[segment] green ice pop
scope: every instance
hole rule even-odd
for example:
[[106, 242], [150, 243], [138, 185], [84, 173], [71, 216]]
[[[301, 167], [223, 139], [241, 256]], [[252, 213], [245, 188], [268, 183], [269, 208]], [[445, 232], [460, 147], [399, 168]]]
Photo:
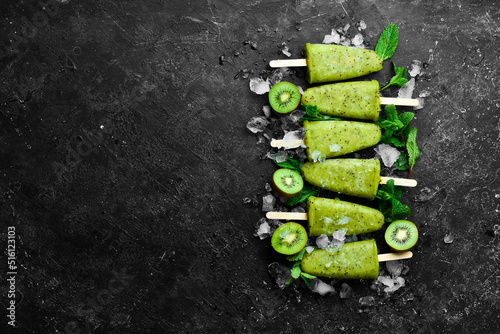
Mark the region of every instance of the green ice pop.
[[377, 144], [381, 138], [381, 132], [380, 127], [372, 123], [345, 121], [304, 121], [303, 125], [305, 130], [304, 143], [306, 146], [306, 152], [309, 160], [312, 161], [313, 154], [325, 154], [326, 158], [336, 157], [360, 150]]
[[311, 196], [307, 200], [309, 236], [319, 236], [323, 234], [330, 236], [336, 231], [347, 228], [346, 235], [369, 233], [381, 229], [384, 223], [384, 215], [378, 210], [365, 206], [335, 199], [322, 198]]
[[333, 191], [348, 195], [371, 199], [375, 198], [381, 178], [380, 177], [380, 161], [376, 159], [328, 159], [323, 162], [306, 162], [301, 169], [304, 179], [312, 185]]
[[307, 89], [304, 93], [301, 101], [303, 105], [316, 105], [318, 109], [321, 113], [338, 117], [359, 119], [377, 121], [381, 109], [380, 106], [381, 102], [378, 81], [372, 80], [368, 81], [347, 82], [318, 86]]
[[306, 253], [301, 261], [301, 267], [302, 271], [312, 275], [331, 278], [352, 279], [374, 279], [378, 278], [379, 272], [379, 262], [376, 241], [372, 239], [364, 241], [347, 243], [339, 250], [335, 251], [329, 251], [325, 249], [319, 249], [315, 250], [310, 253]]
[[382, 69], [382, 61], [375, 51], [359, 48], [338, 45], [318, 44], [313, 44], [307, 43], [305, 47], [305, 55], [307, 63], [307, 68], [306, 77], [309, 83], [320, 83], [332, 81], [339, 81], [362, 76]]

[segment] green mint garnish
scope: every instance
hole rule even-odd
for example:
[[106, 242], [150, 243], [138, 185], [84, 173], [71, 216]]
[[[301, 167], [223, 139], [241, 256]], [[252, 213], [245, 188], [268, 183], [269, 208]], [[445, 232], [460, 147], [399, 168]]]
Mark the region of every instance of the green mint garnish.
[[396, 24], [390, 24], [385, 28], [380, 37], [375, 48], [375, 52], [378, 54], [382, 61], [384, 61], [392, 57], [394, 53], [398, 43], [398, 28]]

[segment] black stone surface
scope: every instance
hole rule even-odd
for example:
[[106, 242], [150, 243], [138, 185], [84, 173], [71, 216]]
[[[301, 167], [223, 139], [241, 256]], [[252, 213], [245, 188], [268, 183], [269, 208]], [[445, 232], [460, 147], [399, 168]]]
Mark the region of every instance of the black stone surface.
[[[0, 166], [2, 258], [2, 314], [9, 315], [10, 300], [15, 300], [15, 330], [2, 316], [2, 333], [481, 333], [496, 333], [500, 327], [500, 235], [500, 141], [499, 54], [500, 14], [498, 1], [372, 1], [368, 0], [220, 1], [106, 1], [47, 0], [41, 1], [2, 1], [0, 5]], [[268, 272], [270, 262], [287, 262], [273, 251], [268, 240], [254, 237], [256, 222], [265, 215], [260, 206], [275, 165], [263, 157], [269, 149], [268, 142], [257, 144], [259, 137], [245, 129], [248, 120], [261, 114], [267, 98], [249, 91], [249, 78], [270, 75], [269, 60], [287, 58], [280, 52], [285, 42], [294, 58], [300, 58], [305, 42], [318, 43], [334, 28], [366, 22], [365, 40], [373, 49], [381, 31], [389, 23], [398, 23], [400, 42], [393, 60], [399, 66], [408, 66], [415, 59], [427, 64], [416, 82], [414, 96], [428, 92], [423, 109], [417, 110], [412, 125], [417, 127], [421, 156], [412, 173], [419, 187], [404, 190], [403, 201], [413, 209], [410, 219], [418, 225], [421, 235], [404, 277], [406, 285], [391, 295], [372, 289], [372, 281], [335, 282], [336, 294], [321, 296], [299, 284], [280, 290]], [[307, 87], [303, 70], [295, 70], [284, 78]], [[390, 61], [373, 77], [385, 83], [392, 76]], [[352, 290], [351, 298], [339, 298], [340, 283], [348, 283]], [[9, 275], [8, 256], [15, 257], [15, 275]], [[387, 251], [379, 233], [376, 238], [382, 251]], [[15, 240], [15, 253], [7, 253], [11, 240]], [[359, 301], [362, 297], [374, 298], [368, 306]], [[253, 199], [259, 205], [245, 204], [243, 198]], [[397, 88], [389, 88], [387, 94], [397, 94]], [[393, 171], [394, 175], [404, 177], [405, 172]]]

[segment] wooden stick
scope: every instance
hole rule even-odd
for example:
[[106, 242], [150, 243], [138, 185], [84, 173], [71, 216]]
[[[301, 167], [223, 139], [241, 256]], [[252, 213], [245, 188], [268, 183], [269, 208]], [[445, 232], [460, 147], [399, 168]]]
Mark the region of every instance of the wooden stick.
[[420, 104], [419, 103], [418, 99], [398, 98], [384, 97], [380, 97], [380, 104], [384, 105], [393, 104], [399, 106], [417, 106]]
[[307, 213], [303, 212], [267, 212], [266, 214], [266, 218], [271, 219], [295, 220], [306, 220], [309, 218], [308, 217]]
[[395, 260], [408, 259], [412, 257], [413, 255], [414, 254], [410, 251], [405, 251], [407, 252], [389, 253], [383, 254], [379, 254], [378, 257], [379, 262], [391, 261]]
[[413, 187], [414, 187], [417, 185], [417, 181], [413, 179], [398, 178], [384, 177], [381, 176], [380, 179], [380, 184], [385, 184], [390, 180], [394, 180], [394, 184], [398, 186]]
[[281, 60], [272, 60], [269, 62], [269, 66], [273, 68], [286, 67], [303, 67], [307, 66], [307, 62], [306, 59], [285, 59]]
[[273, 147], [279, 148], [283, 147], [290, 148], [296, 148], [301, 146], [305, 146], [304, 141], [302, 140], [285, 140], [281, 139], [281, 140], [276, 139], [272, 139], [270, 145]]

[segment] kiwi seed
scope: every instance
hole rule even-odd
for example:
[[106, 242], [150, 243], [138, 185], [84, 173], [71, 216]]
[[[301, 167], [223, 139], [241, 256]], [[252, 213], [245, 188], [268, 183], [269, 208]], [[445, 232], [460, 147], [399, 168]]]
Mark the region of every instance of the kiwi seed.
[[271, 241], [272, 246], [277, 252], [282, 254], [289, 255], [295, 254], [301, 251], [306, 245], [308, 240], [307, 233], [304, 227], [300, 224], [293, 222], [288, 222], [279, 226], [275, 231], [272, 236]]
[[301, 95], [299, 90], [294, 84], [287, 82], [283, 81], [276, 84], [270, 89], [269, 96], [269, 101], [271, 106], [276, 112], [284, 114], [289, 113], [296, 109], [299, 104], [301, 99]]
[[395, 251], [405, 251], [410, 249], [415, 246], [418, 239], [418, 230], [414, 223], [406, 220], [396, 220], [390, 224], [386, 230], [385, 235], [385, 239], [388, 245]]
[[297, 194], [301, 191], [304, 185], [303, 179], [301, 175], [296, 171], [286, 168], [280, 168], [274, 172], [273, 176], [272, 181], [273, 188], [277, 195], [283, 198], [288, 198], [292, 197]]

